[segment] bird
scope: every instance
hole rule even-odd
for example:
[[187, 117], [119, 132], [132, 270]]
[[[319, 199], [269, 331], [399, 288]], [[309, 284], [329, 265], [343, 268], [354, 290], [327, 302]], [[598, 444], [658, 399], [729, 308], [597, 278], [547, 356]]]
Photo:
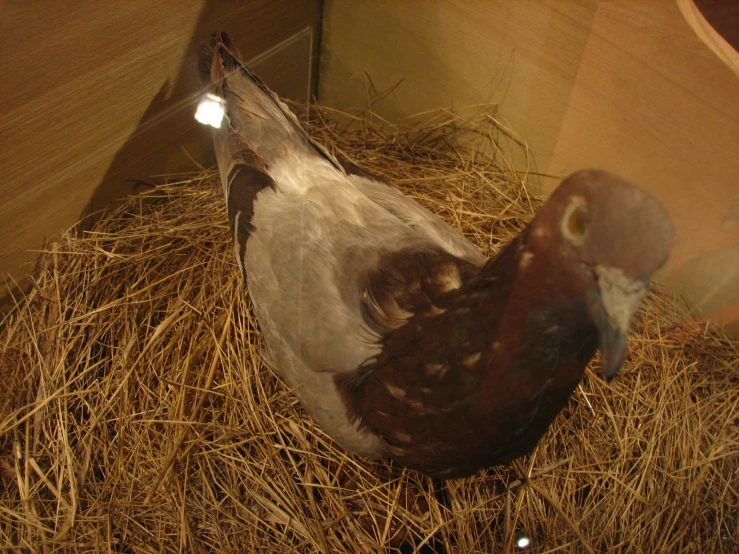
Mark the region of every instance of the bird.
[[220, 98], [226, 111], [222, 127], [214, 130], [214, 148], [233, 238], [234, 253], [265, 341], [264, 362], [285, 382], [317, 424], [345, 450], [369, 459], [389, 459], [418, 473], [441, 479], [463, 478], [493, 466], [507, 464], [531, 452], [569, 400], [596, 352], [600, 352], [602, 378], [610, 381], [619, 370], [627, 350], [628, 328], [650, 285], [652, 274], [666, 263], [675, 239], [675, 228], [661, 201], [621, 176], [601, 169], [582, 169], [563, 179], [521, 232], [490, 259], [445, 222], [387, 183], [335, 156], [307, 135], [290, 108], [249, 69], [227, 32], [217, 32], [200, 48], [198, 66], [204, 89]]

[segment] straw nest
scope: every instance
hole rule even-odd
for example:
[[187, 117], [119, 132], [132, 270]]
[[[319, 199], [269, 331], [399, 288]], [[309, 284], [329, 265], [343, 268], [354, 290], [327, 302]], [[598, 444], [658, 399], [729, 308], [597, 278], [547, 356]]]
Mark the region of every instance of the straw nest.
[[[653, 293], [633, 326], [630, 355], [619, 378], [609, 385], [590, 372], [534, 453], [517, 466], [494, 468], [467, 479], [444, 482], [425, 478], [388, 463], [375, 463], [347, 455], [313, 424], [283, 384], [260, 362], [261, 337], [236, 265], [216, 174], [205, 170], [195, 175], [172, 177], [103, 218], [91, 232], [66, 234], [43, 251], [32, 290], [5, 320], [0, 335], [0, 549], [25, 551], [192, 552], [513, 552], [521, 536], [530, 537], [535, 552], [736, 552], [739, 546], [737, 472], [739, 465], [739, 349], [736, 342], [685, 319], [675, 300]], [[520, 230], [536, 208], [498, 147], [505, 137], [487, 109], [479, 108], [464, 117], [441, 111], [399, 128], [357, 117], [350, 128], [339, 127], [326, 109], [315, 110], [310, 129], [317, 138], [365, 168], [380, 174], [441, 216], [489, 253]]]

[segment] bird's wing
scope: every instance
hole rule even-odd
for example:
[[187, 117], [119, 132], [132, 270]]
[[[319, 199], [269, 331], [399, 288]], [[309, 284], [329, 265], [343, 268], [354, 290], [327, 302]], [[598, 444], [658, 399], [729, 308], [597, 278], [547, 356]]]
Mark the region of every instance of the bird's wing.
[[427, 234], [423, 225], [432, 225], [434, 220], [421, 220], [422, 224], [412, 225], [358, 189], [342, 175], [324, 166], [300, 166], [301, 160], [295, 160], [291, 173], [315, 182], [311, 188], [300, 195], [283, 192], [279, 167], [271, 171], [277, 186], [262, 191], [254, 204], [253, 230], [246, 245], [244, 258], [249, 288], [262, 327], [281, 336], [274, 341], [292, 352], [314, 371], [343, 372], [354, 370], [378, 353], [383, 334], [400, 326], [416, 312], [431, 309], [435, 295], [459, 286], [467, 274], [483, 264], [466, 262], [463, 257], [485, 260], [483, 256], [464, 242], [447, 252], [440, 240]]
[[[346, 447], [369, 456], [383, 453], [384, 440], [368, 431], [346, 411], [346, 406], [335, 380], [339, 375], [355, 372], [376, 358], [382, 351], [384, 333], [403, 325], [416, 311], [435, 309], [428, 293], [457, 284], [458, 276], [447, 274], [412, 262], [446, 256], [451, 266], [457, 259], [446, 253], [434, 242], [353, 187], [344, 176], [326, 166], [310, 168], [297, 165], [290, 173], [297, 179], [311, 179], [315, 185], [302, 194], [291, 194], [282, 190], [279, 166], [272, 171], [277, 186], [263, 189], [254, 203], [253, 228], [245, 248], [245, 263], [249, 292], [266, 341], [270, 364], [295, 392], [312, 415], [329, 433]], [[414, 281], [428, 277], [427, 282], [414, 289]], [[389, 267], [386, 262], [394, 254], [398, 263]]]

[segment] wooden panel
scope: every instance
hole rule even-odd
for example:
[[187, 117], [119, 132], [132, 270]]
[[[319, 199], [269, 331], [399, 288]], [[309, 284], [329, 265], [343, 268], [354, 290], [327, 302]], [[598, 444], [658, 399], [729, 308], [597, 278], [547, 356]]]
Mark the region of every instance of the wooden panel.
[[[215, 30], [230, 31], [243, 54], [249, 59], [287, 40], [287, 47], [274, 49], [271, 59], [262, 58], [261, 70], [267, 83], [274, 81], [279, 92], [302, 102], [307, 99], [310, 71], [292, 69], [307, 63], [317, 67], [317, 40], [321, 18], [321, 0], [292, 0], [276, 3], [269, 0], [137, 0], [62, 2], [29, 2], [25, 0], [6, 0], [0, 7], [0, 163], [3, 170], [0, 211], [0, 272], [18, 280], [23, 273], [21, 265], [32, 261], [44, 237], [60, 233], [85, 215], [132, 191], [131, 180], [148, 180], [151, 175], [195, 169], [195, 162], [210, 163], [210, 134], [195, 123], [192, 114], [201, 87], [195, 73], [195, 56], [200, 44]], [[291, 71], [292, 77], [284, 76], [285, 67]]]
[[[736, 53], [723, 39], [712, 36], [709, 48], [686, 21], [677, 4], [691, 0], [586, 0], [568, 2], [539, 0], [472, 2], [457, 0], [433, 2], [362, 2], [358, 0], [329, 0], [325, 8], [320, 94], [320, 101], [341, 108], [360, 105], [367, 100], [366, 72], [379, 90], [403, 82], [373, 109], [390, 120], [442, 106], [497, 102], [502, 119], [527, 140], [539, 171], [559, 177], [582, 167], [602, 167], [622, 173], [648, 189], [664, 201], [676, 221], [679, 237], [673, 258], [662, 277], [702, 315], [729, 322], [739, 320], [739, 261], [735, 248], [739, 241], [738, 211], [739, 81], [733, 71]], [[558, 180], [547, 178], [532, 183], [547, 194]]]
[[[565, 112], [598, 1], [563, 2], [558, 0], [490, 0], [486, 1], [446, 0], [415, 2], [343, 0], [328, 0], [324, 9], [324, 29], [319, 96], [322, 103], [342, 108], [364, 105], [367, 99], [366, 75], [381, 92], [403, 81], [395, 91], [375, 106], [377, 113], [390, 120], [443, 106], [464, 106], [488, 103], [497, 103], [504, 120], [527, 141], [539, 168], [547, 167], [555, 145], [557, 132]], [[517, 162], [523, 170], [525, 160], [518, 158]]]
[[[549, 172], [562, 175], [584, 165], [601, 167], [619, 172], [646, 186], [666, 203], [677, 225], [678, 240], [669, 265], [667, 282], [690, 301], [697, 313], [710, 317], [726, 305], [739, 302], [739, 257], [735, 248], [739, 243], [739, 227], [733, 225], [732, 205], [736, 202], [739, 187], [739, 78], [710, 48], [704, 45], [684, 19], [676, 3], [662, 0], [635, 4], [629, 0], [610, 0], [602, 3], [594, 20], [591, 34], [581, 60], [570, 103], [561, 127]], [[739, 317], [739, 306], [722, 312], [720, 318], [734, 320]]]

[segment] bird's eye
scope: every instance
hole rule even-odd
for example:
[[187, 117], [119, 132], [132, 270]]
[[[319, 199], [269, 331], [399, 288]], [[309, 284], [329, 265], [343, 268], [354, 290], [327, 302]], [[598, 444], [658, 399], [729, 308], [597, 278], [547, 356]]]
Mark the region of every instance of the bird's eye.
[[576, 238], [582, 238], [586, 234], [587, 228], [587, 214], [583, 207], [577, 205], [569, 215], [567, 221], [567, 227], [571, 235]]
[[587, 205], [582, 197], [576, 196], [571, 198], [565, 211], [561, 226], [562, 233], [566, 239], [575, 244], [582, 244], [588, 231], [588, 218]]

